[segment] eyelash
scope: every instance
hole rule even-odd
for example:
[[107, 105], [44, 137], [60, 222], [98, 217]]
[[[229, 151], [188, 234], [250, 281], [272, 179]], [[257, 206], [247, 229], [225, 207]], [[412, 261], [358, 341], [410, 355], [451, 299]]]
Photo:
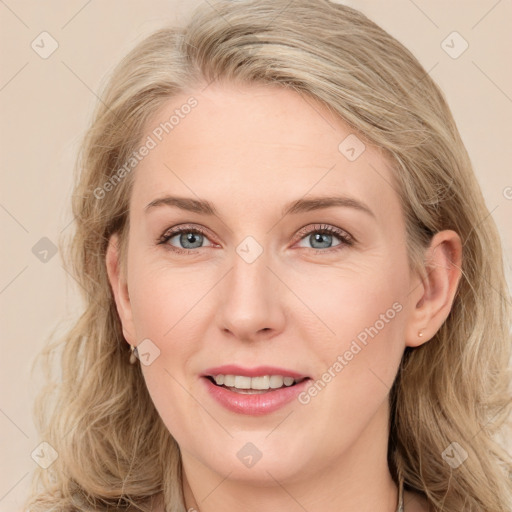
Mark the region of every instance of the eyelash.
[[[313, 254], [324, 254], [338, 251], [346, 247], [350, 247], [354, 245], [356, 241], [352, 236], [345, 231], [330, 225], [322, 224], [317, 224], [310, 227], [301, 228], [297, 235], [299, 241], [309, 235], [316, 233], [334, 235], [340, 239], [341, 243], [333, 247], [324, 249], [306, 248], [316, 252]], [[188, 233], [200, 234], [204, 236], [208, 236], [207, 232], [198, 226], [190, 227], [186, 225], [177, 229], [173, 228], [164, 232], [156, 241], [157, 245], [166, 245], [168, 249], [179, 254], [194, 255], [197, 250], [203, 248], [189, 249], [183, 249], [166, 243], [177, 234]]]

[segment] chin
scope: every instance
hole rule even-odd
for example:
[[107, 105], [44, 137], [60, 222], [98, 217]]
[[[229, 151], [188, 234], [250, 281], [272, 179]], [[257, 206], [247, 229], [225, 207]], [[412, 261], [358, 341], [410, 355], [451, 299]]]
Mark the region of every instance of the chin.
[[279, 460], [274, 457], [268, 458], [264, 462], [262, 457], [253, 467], [246, 467], [238, 461], [226, 465], [220, 464], [216, 461], [215, 466], [210, 468], [229, 480], [248, 484], [259, 487], [275, 487], [277, 481], [280, 483], [287, 482], [289, 483], [305, 477], [303, 473], [304, 468], [298, 464], [300, 462], [293, 459]]

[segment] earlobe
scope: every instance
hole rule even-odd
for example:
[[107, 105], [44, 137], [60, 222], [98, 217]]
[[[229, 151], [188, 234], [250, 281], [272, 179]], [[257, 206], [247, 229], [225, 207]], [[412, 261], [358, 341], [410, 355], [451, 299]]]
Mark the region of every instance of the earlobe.
[[106, 264], [107, 272], [119, 316], [122, 324], [124, 337], [129, 344], [136, 345], [135, 340], [130, 302], [126, 277], [122, 271], [120, 262], [119, 243], [119, 238], [117, 233], [110, 237], [106, 253]]
[[435, 234], [426, 252], [425, 263], [426, 274], [422, 279], [417, 294], [411, 293], [413, 309], [408, 327], [405, 345], [413, 347], [419, 346], [432, 338], [442, 325], [450, 313], [456, 293], [461, 275], [462, 255], [462, 244], [459, 236], [455, 231], [445, 230]]

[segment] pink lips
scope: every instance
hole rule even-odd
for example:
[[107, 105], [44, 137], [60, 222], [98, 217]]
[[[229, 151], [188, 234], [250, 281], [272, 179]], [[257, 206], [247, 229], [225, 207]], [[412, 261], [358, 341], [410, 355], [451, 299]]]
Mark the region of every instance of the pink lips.
[[209, 368], [203, 372], [202, 376], [213, 376], [221, 374], [224, 375], [236, 375], [252, 377], [267, 375], [276, 375], [292, 377], [296, 379], [306, 378], [307, 376], [293, 371], [282, 368], [270, 366], [261, 366], [254, 368], [246, 368], [236, 365], [224, 365], [219, 367]]
[[[258, 416], [274, 412], [292, 401], [307, 388], [311, 379], [296, 372], [277, 367], [265, 366], [250, 369], [232, 365], [225, 365], [218, 367], [207, 369], [203, 374], [201, 379], [204, 383], [209, 394], [221, 405], [232, 412], [249, 415]], [[264, 393], [247, 394], [239, 393], [215, 384], [210, 377], [220, 374], [227, 375], [238, 375], [252, 377], [266, 375], [277, 375], [305, 380], [293, 385], [275, 389], [270, 389]]]

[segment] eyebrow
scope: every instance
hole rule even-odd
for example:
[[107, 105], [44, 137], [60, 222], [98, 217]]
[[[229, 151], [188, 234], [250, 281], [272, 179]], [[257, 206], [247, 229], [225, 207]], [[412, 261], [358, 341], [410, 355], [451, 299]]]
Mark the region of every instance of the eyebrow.
[[[346, 196], [317, 196], [319, 197], [301, 198], [285, 205], [282, 211], [282, 216], [290, 214], [296, 214], [333, 207], [345, 207], [352, 208], [365, 213], [374, 218], [376, 217], [372, 210], [362, 202], [354, 198]], [[166, 205], [167, 206], [173, 206], [188, 211], [205, 215], [219, 215], [213, 204], [206, 200], [189, 198], [174, 196], [165, 196], [152, 201], [143, 209], [147, 212], [155, 207]]]
[[164, 205], [177, 207], [184, 210], [207, 215], [217, 215], [217, 212], [214, 206], [207, 200], [199, 200], [191, 198], [187, 198], [174, 196], [167, 196], [158, 198], [150, 202], [144, 209], [147, 213], [152, 208]]

